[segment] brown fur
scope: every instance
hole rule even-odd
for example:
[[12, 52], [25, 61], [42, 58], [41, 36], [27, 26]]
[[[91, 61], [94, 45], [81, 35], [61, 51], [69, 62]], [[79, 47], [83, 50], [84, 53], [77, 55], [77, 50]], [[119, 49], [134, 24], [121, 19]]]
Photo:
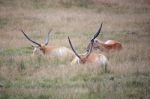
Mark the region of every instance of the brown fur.
[[101, 43], [99, 45], [99, 50], [101, 46], [102, 50], [106, 51], [110, 51], [113, 50], [113, 51], [117, 50], [121, 50], [122, 48], [122, 46], [120, 42], [116, 41], [113, 41], [107, 44], [103, 43]]
[[41, 50], [43, 54], [47, 54], [52, 52], [53, 51], [58, 47], [54, 46], [51, 46], [41, 45], [40, 50]]
[[87, 62], [87, 63], [91, 63], [94, 62], [98, 57], [99, 59], [99, 55], [95, 53], [91, 53], [87, 58], [87, 55], [86, 54], [82, 54], [80, 55], [81, 59], [81, 63], [83, 63], [83, 64]]
[[71, 63], [71, 65], [76, 64], [81, 64], [92, 63], [96, 63], [102, 65], [107, 65], [108, 64], [108, 60], [107, 60], [106, 56], [102, 55], [103, 54], [91, 53], [87, 58], [87, 53], [83, 54], [79, 54], [80, 58], [80, 59], [76, 56]]
[[[117, 41], [113, 40], [109, 40], [105, 42], [105, 43], [100, 41], [96, 39], [93, 44], [93, 48], [96, 49], [100, 49], [102, 51], [107, 51], [105, 52], [114, 51], [118, 51], [122, 49], [123, 48], [121, 43]], [[87, 48], [88, 51], [91, 45], [90, 43]]]

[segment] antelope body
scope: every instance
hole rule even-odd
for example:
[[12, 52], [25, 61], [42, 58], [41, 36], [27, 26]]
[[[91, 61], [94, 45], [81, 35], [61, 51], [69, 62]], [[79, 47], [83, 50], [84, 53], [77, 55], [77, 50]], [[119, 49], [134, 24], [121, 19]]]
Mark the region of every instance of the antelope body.
[[87, 54], [87, 53], [83, 54], [79, 54], [79, 56], [80, 56], [82, 60], [80, 60], [77, 56], [72, 60], [71, 65], [75, 64], [79, 64], [90, 63], [95, 63], [100, 65], [101, 66], [106, 66], [108, 63], [108, 59], [106, 58], [107, 57], [102, 54], [92, 53], [91, 53], [89, 57], [86, 58]]
[[41, 44], [36, 42], [29, 38], [23, 30], [22, 31], [22, 32], [27, 39], [34, 44], [36, 45], [33, 45], [34, 48], [33, 53], [34, 56], [35, 52], [37, 52], [39, 50], [41, 52], [43, 52], [41, 53], [47, 56], [53, 56], [61, 59], [69, 57], [69, 58], [74, 57], [74, 53], [69, 49], [65, 47], [57, 46], [52, 46], [48, 45], [49, 40], [49, 36], [50, 32], [49, 32], [47, 37], [46, 40], [45, 44]]
[[94, 39], [93, 41], [93, 45], [90, 44], [92, 43], [89, 43], [87, 47], [87, 51], [89, 51], [90, 47], [93, 46], [94, 49], [99, 49], [99, 50], [108, 52], [111, 51], [118, 51], [122, 49], [123, 48], [121, 43], [115, 40], [108, 40], [105, 42], [103, 42], [97, 39]]
[[[100, 41], [97, 39], [95, 39], [93, 44], [93, 48], [96, 49], [98, 49], [102, 51], [108, 51], [106, 52], [111, 51], [118, 51], [122, 49], [123, 48], [121, 43], [117, 41], [113, 40], [108, 40], [105, 42]], [[90, 46], [90, 45], [89, 44], [89, 46]]]
[[49, 46], [41, 45], [40, 49], [39, 47], [40, 51], [43, 51], [41, 52], [45, 55], [51, 54], [49, 55], [64, 57], [62, 56], [67, 56], [71, 54], [72, 55], [73, 54], [71, 50], [65, 47], [58, 46], [60, 47], [56, 46]]

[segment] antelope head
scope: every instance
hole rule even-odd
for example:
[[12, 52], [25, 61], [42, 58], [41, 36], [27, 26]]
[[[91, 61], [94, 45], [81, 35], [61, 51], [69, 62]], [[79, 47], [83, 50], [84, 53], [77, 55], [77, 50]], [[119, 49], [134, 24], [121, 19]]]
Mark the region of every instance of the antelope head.
[[34, 44], [32, 46], [34, 47], [33, 54], [33, 56], [36, 50], [37, 52], [37, 49], [41, 50], [44, 54], [45, 52], [46, 46], [48, 45], [49, 41], [49, 35], [52, 30], [51, 28], [47, 35], [45, 41], [45, 43], [43, 44], [41, 44], [35, 41], [28, 37], [26, 33], [22, 30], [21, 31], [26, 38], [32, 43]]
[[[101, 32], [102, 24], [104, 23], [101, 23], [101, 25], [99, 29], [91, 40], [91, 41], [88, 45], [86, 49], [87, 52], [89, 52], [91, 48], [91, 46], [94, 48], [99, 48], [100, 42], [98, 39], [96, 39], [100, 33]], [[94, 43], [91, 43], [92, 42]]]

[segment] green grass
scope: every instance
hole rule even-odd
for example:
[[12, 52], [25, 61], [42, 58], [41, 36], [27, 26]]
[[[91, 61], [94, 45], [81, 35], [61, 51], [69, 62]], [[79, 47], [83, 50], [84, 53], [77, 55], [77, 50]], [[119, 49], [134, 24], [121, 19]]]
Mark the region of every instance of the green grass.
[[[119, 98], [127, 98], [125, 99], [139, 98], [137, 97], [144, 98], [149, 97], [150, 89], [149, 84], [150, 78], [146, 75], [150, 75], [150, 73], [144, 73], [146, 74], [142, 74], [136, 75], [138, 74], [128, 75], [122, 75], [110, 74], [96, 75], [92, 75], [92, 76], [88, 74], [88, 75], [81, 76], [79, 75], [75, 76], [70, 79], [69, 78], [65, 78], [43, 79], [39, 81], [23, 79], [22, 77], [22, 79], [11, 82], [11, 84], [7, 84], [7, 86], [3, 85], [6, 87], [4, 88], [12, 89], [12, 91], [16, 89], [35, 89], [33, 92], [32, 97], [31, 95], [30, 97], [28, 92], [25, 94], [21, 91], [19, 96], [14, 94], [7, 93], [1, 92], [4, 93], [1, 97], [9, 97], [14, 98], [16, 97], [17, 99], [21, 97], [18, 96], [31, 98], [44, 97], [51, 98], [52, 93], [54, 93], [56, 94], [57, 92], [63, 95], [64, 94], [64, 97], [55, 96], [55, 98], [60, 99], [66, 98], [68, 99], [72, 98], [65, 95], [65, 94], [70, 93], [69, 90], [70, 89], [72, 90], [70, 91], [75, 91], [77, 89], [79, 90], [78, 94], [79, 93], [81, 99], [87, 99], [85, 98], [92, 99], [105, 99], [110, 98], [114, 99]], [[59, 90], [64, 90], [63, 89], [69, 89], [63, 91], [66, 91], [66, 93], [62, 91], [63, 92], [59, 92]], [[82, 89], [86, 91], [84, 93], [80, 93], [80, 91]], [[42, 90], [47, 90], [47, 92], [43, 93]], [[78, 98], [78, 96], [74, 96], [74, 99]], [[34, 93], [34, 92], [38, 91], [39, 94]], [[53, 92], [50, 91], [54, 90], [53, 91]], [[39, 88], [39, 92], [38, 90]], [[108, 94], [109, 92], [109, 96]]]
[[6, 24], [7, 25], [8, 24], [8, 20], [6, 19], [0, 19], [0, 28], [4, 28]]
[[32, 53], [32, 49], [34, 48], [31, 47], [21, 47], [23, 48], [11, 49], [1, 50], [0, 52], [0, 56], [15, 56], [24, 55], [31, 54]]

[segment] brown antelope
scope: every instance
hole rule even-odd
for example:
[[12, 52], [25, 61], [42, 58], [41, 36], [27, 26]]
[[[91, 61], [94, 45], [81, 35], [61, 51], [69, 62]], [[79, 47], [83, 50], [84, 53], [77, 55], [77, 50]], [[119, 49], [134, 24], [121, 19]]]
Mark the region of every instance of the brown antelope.
[[[71, 65], [75, 64], [79, 64], [92, 63], [100, 64], [101, 65], [106, 66], [108, 62], [108, 58], [107, 60], [106, 56], [102, 55], [103, 54], [92, 53], [92, 47], [94, 46], [90, 46], [90, 50], [87, 52], [83, 54], [79, 54], [75, 51], [73, 46], [72, 45], [70, 38], [68, 36], [68, 40], [72, 50], [76, 56], [71, 63]], [[91, 45], [93, 45], [93, 42], [94, 40], [98, 35], [100, 31], [98, 31], [91, 41]]]
[[[117, 51], [122, 49], [122, 44], [119, 42], [115, 40], [108, 40], [105, 42], [103, 42], [97, 39], [95, 39], [92, 46], [93, 46], [94, 49], [99, 49], [99, 50], [108, 52], [111, 51]], [[87, 48], [87, 52], [90, 48], [91, 44], [90, 42]], [[102, 24], [101, 25], [102, 27]]]
[[[40, 47], [39, 46], [34, 44], [33, 42], [32, 42], [33, 43], [32, 46], [34, 49], [33, 49], [33, 57], [35, 55], [35, 52], [39, 51], [40, 50]], [[52, 30], [52, 29], [48, 33], [45, 40], [45, 45], [48, 45], [49, 42], [49, 35]], [[25, 35], [25, 37], [28, 37], [27, 39], [30, 38], [25, 33], [22, 32]], [[42, 45], [44, 45], [43, 43]], [[32, 41], [34, 41], [32, 40]]]
[[52, 46], [48, 45], [49, 41], [49, 37], [50, 31], [48, 34], [46, 40], [44, 44], [37, 43], [37, 42], [29, 38], [26, 33], [22, 30], [21, 31], [26, 38], [31, 42], [37, 46], [33, 46], [35, 47], [33, 51], [33, 56], [36, 50], [37, 52], [38, 48], [44, 55], [48, 55], [48, 53], [51, 57], [52, 56], [60, 58], [70, 57], [74, 57], [74, 53], [69, 49], [65, 47]]

